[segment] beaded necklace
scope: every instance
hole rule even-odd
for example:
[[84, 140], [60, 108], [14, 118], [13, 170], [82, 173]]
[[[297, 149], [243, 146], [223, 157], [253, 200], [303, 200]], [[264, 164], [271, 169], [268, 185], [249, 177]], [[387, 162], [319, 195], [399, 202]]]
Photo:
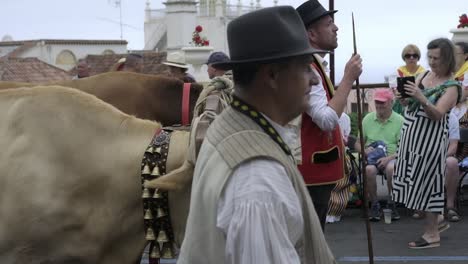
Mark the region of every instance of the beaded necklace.
[[287, 155], [293, 157], [289, 148], [279, 134], [263, 115], [258, 112], [254, 107], [248, 104], [236, 96], [233, 96], [233, 100], [230, 105], [236, 110], [242, 113], [251, 119], [260, 126], [265, 133], [269, 135], [271, 139], [277, 143]]

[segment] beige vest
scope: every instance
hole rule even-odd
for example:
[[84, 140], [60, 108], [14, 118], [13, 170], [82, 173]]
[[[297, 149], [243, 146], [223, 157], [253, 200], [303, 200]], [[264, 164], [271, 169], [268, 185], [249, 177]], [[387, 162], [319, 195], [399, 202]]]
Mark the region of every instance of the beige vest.
[[228, 178], [236, 167], [245, 161], [255, 158], [265, 158], [275, 160], [284, 166], [301, 203], [304, 221], [304, 235], [295, 246], [304, 263], [310, 264], [314, 263], [321, 264], [336, 263], [324, 237], [319, 221], [301, 175], [292, 159], [254, 122], [246, 116], [229, 107], [215, 120], [209, 128], [197, 161], [193, 180], [190, 210], [186, 229], [185, 238], [182, 244], [181, 252], [177, 264], [217, 264], [224, 263], [225, 253], [225, 238], [222, 232], [216, 227], [217, 219], [217, 206], [220, 195]]

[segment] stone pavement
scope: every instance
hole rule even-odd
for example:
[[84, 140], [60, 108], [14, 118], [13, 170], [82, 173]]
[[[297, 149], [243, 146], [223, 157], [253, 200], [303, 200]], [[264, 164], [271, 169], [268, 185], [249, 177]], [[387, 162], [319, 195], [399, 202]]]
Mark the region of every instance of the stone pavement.
[[[391, 263], [404, 263], [419, 264], [426, 263], [437, 264], [468, 263], [468, 217], [456, 223], [450, 223], [450, 228], [441, 234], [441, 246], [437, 248], [425, 249], [408, 249], [407, 243], [416, 239], [422, 234], [423, 227], [425, 223], [424, 219], [418, 220], [412, 219], [406, 208], [398, 208], [401, 215], [401, 219], [390, 224], [385, 224], [383, 218], [378, 222], [371, 222], [371, 228], [373, 240], [374, 263], [384, 264]], [[340, 222], [331, 224], [327, 224], [325, 234], [328, 242], [335, 256], [340, 264], [355, 263], [353, 264], [369, 263], [365, 220], [361, 209], [347, 209]], [[464, 214], [468, 214], [468, 206], [464, 205], [463, 210]]]
[[[401, 215], [401, 219], [390, 224], [385, 224], [383, 218], [378, 222], [371, 222], [371, 228], [373, 240], [374, 259], [374, 263], [379, 264], [393, 264], [398, 263], [421, 264], [425, 263], [434, 264], [468, 264], [468, 205], [464, 205], [462, 211], [466, 218], [457, 223], [450, 223], [451, 227], [441, 235], [441, 246], [437, 248], [416, 250], [407, 248], [407, 243], [419, 237], [422, 233], [424, 223], [424, 219], [418, 220], [412, 219], [405, 208], [398, 208]], [[365, 221], [362, 217], [362, 210], [357, 208], [351, 209], [347, 208], [340, 222], [331, 224], [327, 224], [325, 234], [328, 242], [336, 258], [340, 264], [360, 264], [369, 263]], [[175, 264], [177, 260], [162, 260], [161, 264]], [[140, 264], [148, 264], [146, 255]]]

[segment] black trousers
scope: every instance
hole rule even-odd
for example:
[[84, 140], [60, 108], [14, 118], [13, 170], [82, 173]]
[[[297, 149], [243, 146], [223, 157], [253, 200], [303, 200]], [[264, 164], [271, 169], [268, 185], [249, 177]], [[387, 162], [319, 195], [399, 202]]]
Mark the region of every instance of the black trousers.
[[313, 186], [307, 186], [307, 188], [311, 197], [323, 231], [325, 230], [326, 218], [328, 210], [329, 201], [330, 199], [331, 193], [336, 184], [334, 182], [333, 184]]

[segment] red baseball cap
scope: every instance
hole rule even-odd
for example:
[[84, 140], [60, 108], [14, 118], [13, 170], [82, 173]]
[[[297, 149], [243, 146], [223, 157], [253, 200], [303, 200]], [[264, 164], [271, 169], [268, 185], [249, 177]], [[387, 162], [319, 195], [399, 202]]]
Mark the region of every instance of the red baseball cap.
[[385, 88], [378, 88], [380, 89], [376, 89], [374, 93], [374, 100], [376, 101], [385, 102], [390, 101], [394, 99], [394, 95], [392, 91], [389, 90], [391, 89]]

